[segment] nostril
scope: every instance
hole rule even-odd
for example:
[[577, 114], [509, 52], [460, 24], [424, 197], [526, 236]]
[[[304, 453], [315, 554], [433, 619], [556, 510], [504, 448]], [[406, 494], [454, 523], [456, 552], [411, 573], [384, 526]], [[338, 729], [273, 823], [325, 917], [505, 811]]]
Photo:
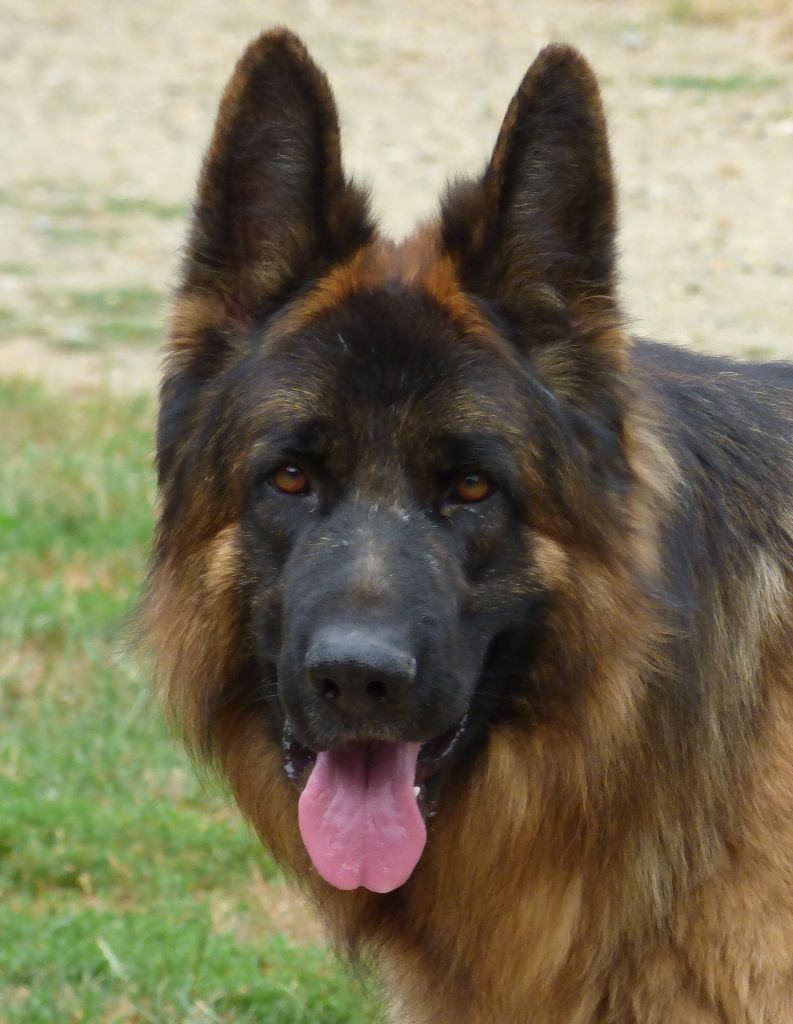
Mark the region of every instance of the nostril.
[[401, 713], [410, 699], [411, 687], [416, 675], [416, 660], [410, 651], [374, 631], [327, 627], [311, 639], [304, 658], [304, 683], [328, 715], [341, 717], [354, 724], [368, 720], [381, 720], [391, 713]]
[[388, 691], [385, 683], [379, 680], [373, 680], [368, 683], [366, 689], [367, 695], [375, 702], [381, 703], [387, 700], [388, 696]]
[[319, 691], [321, 696], [327, 700], [334, 701], [338, 699], [340, 692], [338, 684], [333, 680], [326, 677], [320, 681]]

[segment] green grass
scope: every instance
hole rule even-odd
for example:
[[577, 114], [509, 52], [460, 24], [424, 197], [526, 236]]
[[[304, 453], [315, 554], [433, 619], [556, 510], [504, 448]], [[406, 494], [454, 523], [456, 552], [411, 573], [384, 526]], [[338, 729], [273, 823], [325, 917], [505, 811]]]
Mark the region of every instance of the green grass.
[[697, 26], [725, 26], [733, 24], [752, 14], [757, 5], [756, 0], [670, 0], [666, 8], [665, 14], [670, 21]]
[[103, 205], [106, 211], [110, 213], [124, 216], [141, 214], [161, 220], [182, 220], [186, 218], [190, 207], [185, 203], [157, 201], [142, 197], [118, 196], [109, 196], [104, 198]]
[[278, 894], [282, 885], [274, 864], [233, 813], [224, 794], [198, 783], [178, 745], [166, 733], [141, 668], [120, 651], [124, 619], [134, 603], [151, 535], [151, 406], [143, 401], [49, 396], [31, 384], [0, 382], [0, 698], [0, 1020], [5, 1024], [191, 1022], [294, 1024], [370, 1024], [379, 1019], [375, 1007], [319, 947], [273, 931], [251, 891]]
[[102, 346], [110, 344], [135, 345], [154, 345], [162, 341], [163, 297], [161, 293], [143, 286], [123, 288], [109, 288], [58, 294], [51, 299], [50, 309], [55, 308], [58, 313], [54, 341], [64, 346]]
[[66, 349], [97, 349], [115, 345], [154, 347], [161, 343], [164, 333], [164, 294], [143, 285], [129, 287], [72, 291], [35, 289], [32, 307], [25, 312], [6, 306], [0, 307], [0, 338], [10, 339], [24, 334]]
[[0, 189], [0, 205], [11, 205], [27, 210], [41, 212], [58, 219], [87, 218], [94, 219], [104, 214], [113, 217], [143, 216], [159, 220], [183, 220], [188, 216], [189, 206], [186, 202], [160, 200], [142, 196], [103, 194], [96, 193], [87, 184], [77, 181], [55, 181], [33, 178], [17, 185], [14, 190]]
[[669, 20], [677, 22], [701, 24], [716, 23], [721, 23], [726, 17], [721, 6], [711, 7], [698, 3], [694, 0], [670, 0], [666, 8], [666, 15]]
[[[36, 268], [12, 259], [0, 264], [0, 275], [26, 278], [24, 289], [8, 291], [0, 309], [0, 341], [28, 337], [66, 350], [91, 350], [114, 346], [158, 346], [163, 339], [164, 294], [138, 282], [120, 287], [104, 286], [70, 291], [53, 283], [52, 275], [36, 273]], [[57, 182], [33, 179], [17, 183], [12, 191], [0, 191], [0, 203], [24, 212], [26, 225], [48, 242], [63, 266], [56, 269], [71, 269], [72, 249], [88, 248], [96, 252], [141, 244], [140, 228], [153, 220], [167, 221], [186, 220], [188, 209], [185, 203], [162, 201], [145, 197], [99, 193], [76, 181]], [[82, 257], [75, 255], [78, 266]]]
[[16, 324], [17, 318], [15, 311], [7, 306], [0, 306], [0, 336], [11, 331]]
[[43, 229], [47, 238], [61, 246], [108, 245], [119, 241], [124, 238], [123, 232], [113, 227], [105, 225], [94, 226], [86, 224], [64, 224], [52, 223]]
[[686, 74], [675, 74], [664, 76], [655, 76], [650, 79], [651, 84], [662, 88], [693, 91], [705, 93], [709, 92], [720, 93], [747, 92], [757, 93], [772, 90], [780, 84], [780, 80], [771, 76], [758, 76], [747, 73], [736, 73], [728, 76], [702, 76]]

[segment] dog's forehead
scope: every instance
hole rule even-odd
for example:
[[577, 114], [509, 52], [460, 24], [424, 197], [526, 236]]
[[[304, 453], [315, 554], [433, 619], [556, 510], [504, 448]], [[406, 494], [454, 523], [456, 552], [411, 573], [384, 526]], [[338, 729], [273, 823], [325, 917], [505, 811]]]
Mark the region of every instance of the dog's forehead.
[[430, 242], [414, 238], [399, 246], [379, 242], [358, 253], [354, 259], [330, 272], [271, 323], [264, 339], [264, 358], [280, 366], [283, 381], [292, 383], [301, 393], [303, 404], [353, 403], [384, 408], [435, 401], [444, 404], [461, 400], [474, 404], [478, 393], [486, 406], [490, 388], [508, 381], [514, 358], [481, 306], [460, 287], [451, 261], [437, 253], [430, 234]]
[[369, 291], [402, 292], [419, 292], [432, 297], [465, 331], [475, 331], [485, 335], [492, 329], [471, 298], [462, 287], [455, 263], [443, 247], [439, 225], [432, 222], [418, 228], [411, 236], [399, 243], [380, 237], [359, 249], [352, 258], [331, 268], [301, 300], [286, 311], [281, 324], [287, 330], [293, 330], [332, 310], [341, 308], [352, 295]]
[[280, 371], [276, 375], [278, 395], [270, 395], [281, 404], [288, 403], [291, 415], [333, 422], [335, 431], [346, 435], [352, 427], [370, 437], [423, 434], [425, 426], [458, 425], [494, 429], [502, 422], [504, 392], [509, 383], [502, 365], [479, 347], [475, 339], [460, 336], [438, 311], [428, 307], [425, 298], [377, 291], [357, 295], [327, 319], [288, 341], [275, 358]]

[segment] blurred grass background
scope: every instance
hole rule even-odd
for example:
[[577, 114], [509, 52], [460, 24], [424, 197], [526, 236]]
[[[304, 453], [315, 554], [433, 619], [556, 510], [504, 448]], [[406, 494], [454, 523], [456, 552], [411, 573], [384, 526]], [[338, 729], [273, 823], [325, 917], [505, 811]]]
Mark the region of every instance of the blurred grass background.
[[0, 652], [0, 1020], [5, 1024], [52, 1024], [56, 1022], [266, 1022], [270, 1024], [363, 1024], [378, 1019], [373, 1005], [317, 944], [314, 928], [288, 896], [273, 864], [239, 820], [221, 791], [200, 784], [181, 750], [167, 734], [141, 667], [123, 651], [123, 624], [140, 588], [151, 534], [153, 405], [150, 398], [130, 399], [98, 395], [77, 399], [49, 394], [32, 382], [0, 382], [3, 428], [0, 439]]

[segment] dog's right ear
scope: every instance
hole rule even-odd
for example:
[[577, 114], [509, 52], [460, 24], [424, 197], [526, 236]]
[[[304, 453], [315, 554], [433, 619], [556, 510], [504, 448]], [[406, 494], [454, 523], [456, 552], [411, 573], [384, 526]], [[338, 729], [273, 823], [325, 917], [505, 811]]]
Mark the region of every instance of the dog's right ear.
[[223, 366], [231, 345], [314, 277], [352, 254], [373, 235], [366, 193], [346, 179], [342, 165], [338, 120], [333, 96], [326, 78], [297, 37], [286, 30], [274, 30], [257, 38], [242, 55], [222, 97], [212, 138], [200, 176], [181, 277], [173, 305], [158, 441], [161, 470], [169, 461], [169, 455], [185, 426], [197, 390]]
[[213, 137], [202, 167], [185, 265], [184, 286], [215, 294], [228, 304], [229, 320], [253, 321], [295, 287], [327, 265], [346, 257], [372, 234], [366, 195], [345, 179], [342, 166], [338, 120], [333, 96], [326, 78], [297, 37], [284, 29], [263, 34], [244, 52], [222, 97]]

